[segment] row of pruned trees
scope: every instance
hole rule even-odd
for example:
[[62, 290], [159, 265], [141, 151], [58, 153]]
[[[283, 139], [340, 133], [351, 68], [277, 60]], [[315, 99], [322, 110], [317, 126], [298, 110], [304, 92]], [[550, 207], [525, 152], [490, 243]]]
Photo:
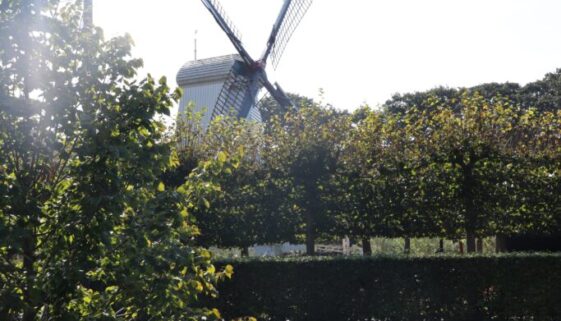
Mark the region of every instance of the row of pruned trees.
[[222, 192], [212, 201], [214, 205], [196, 214], [204, 242], [214, 245], [246, 247], [256, 243], [272, 243], [286, 241], [305, 241], [308, 254], [314, 254], [314, 241], [348, 236], [367, 245], [370, 237], [435, 237], [467, 240], [468, 253], [476, 250], [476, 239], [489, 236], [506, 236], [521, 233], [548, 234], [558, 232], [561, 221], [561, 199], [556, 195], [560, 188], [561, 112], [538, 110], [513, 104], [508, 97], [482, 95], [473, 89], [446, 96], [430, 95], [420, 105], [412, 105], [397, 111], [386, 108], [377, 111], [364, 106], [351, 114], [310, 103], [283, 115], [273, 115], [264, 126], [226, 118], [218, 119], [203, 136], [198, 148], [209, 150], [221, 149], [240, 160], [238, 169], [222, 178]]

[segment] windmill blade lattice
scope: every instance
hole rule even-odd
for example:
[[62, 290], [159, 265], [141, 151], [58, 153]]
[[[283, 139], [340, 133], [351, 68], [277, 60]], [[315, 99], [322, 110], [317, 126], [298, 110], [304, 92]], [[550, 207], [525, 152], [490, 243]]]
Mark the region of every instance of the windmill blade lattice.
[[284, 20], [281, 28], [278, 34], [277, 39], [273, 47], [271, 54], [272, 63], [274, 68], [277, 68], [278, 65], [286, 48], [286, 46], [293, 34], [295, 30], [308, 10], [312, 3], [312, 0], [293, 0], [291, 3]]
[[262, 109], [265, 103], [266, 102], [270, 100], [271, 100], [272, 96], [271, 97], [270, 93], [266, 92], [266, 93], [262, 95], [262, 96], [256, 104], [259, 109]]
[[216, 21], [226, 34], [242, 58], [246, 63], [251, 65], [255, 63], [251, 57], [242, 44], [240, 35], [236, 28], [233, 25], [230, 19], [226, 16], [225, 11], [218, 0], [202, 0], [203, 3], [214, 17]]
[[241, 41], [241, 35], [239, 31], [232, 22], [232, 20], [227, 16], [226, 12], [221, 4], [219, 0], [202, 0], [206, 7], [207, 4], [211, 4], [219, 15], [220, 15], [227, 26], [232, 32], [235, 37]]
[[238, 74], [233, 70], [231, 70], [224, 83], [221, 90], [211, 117], [212, 119], [219, 115], [229, 115], [233, 111], [238, 115], [242, 110], [245, 96], [249, 86], [249, 80], [246, 76]]

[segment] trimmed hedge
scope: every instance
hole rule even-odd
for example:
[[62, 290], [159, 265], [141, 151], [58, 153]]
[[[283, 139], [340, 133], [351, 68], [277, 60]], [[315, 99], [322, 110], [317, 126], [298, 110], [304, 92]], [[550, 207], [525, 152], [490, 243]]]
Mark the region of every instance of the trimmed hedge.
[[216, 265], [233, 264], [235, 277], [219, 285], [220, 297], [209, 303], [216, 306], [227, 320], [237, 317], [253, 316], [261, 320], [417, 320], [469, 321], [482, 320], [516, 320], [561, 321], [561, 256], [545, 254], [508, 255], [456, 257], [448, 256], [416, 258], [402, 257], [260, 259], [250, 259], [218, 262]]

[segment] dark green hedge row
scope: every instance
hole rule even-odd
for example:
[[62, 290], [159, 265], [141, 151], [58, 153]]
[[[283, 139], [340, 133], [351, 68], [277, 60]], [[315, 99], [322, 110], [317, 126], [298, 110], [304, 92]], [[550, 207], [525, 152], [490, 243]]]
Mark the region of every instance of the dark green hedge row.
[[428, 320], [458, 321], [495, 320], [561, 321], [561, 256], [544, 254], [519, 254], [493, 256], [408, 258], [404, 257], [338, 258], [315, 258], [224, 261], [217, 265], [230, 264], [234, 265], [234, 278], [219, 285], [220, 298], [210, 303], [219, 308], [226, 319], [244, 316], [254, 316], [261, 320]]

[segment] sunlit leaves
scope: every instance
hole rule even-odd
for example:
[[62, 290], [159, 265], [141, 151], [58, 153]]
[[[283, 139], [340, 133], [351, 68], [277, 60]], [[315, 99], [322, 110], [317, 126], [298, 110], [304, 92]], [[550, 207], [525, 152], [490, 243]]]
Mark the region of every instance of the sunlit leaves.
[[327, 188], [338, 167], [338, 161], [344, 147], [345, 139], [349, 132], [351, 127], [350, 117], [331, 108], [327, 108], [314, 104], [302, 106], [299, 110], [290, 111], [282, 117], [272, 117], [267, 132], [267, 139], [264, 150], [264, 159], [271, 174], [274, 179], [272, 183], [279, 187], [276, 197], [280, 198], [278, 209], [280, 215], [286, 216], [293, 225], [292, 229], [297, 233], [305, 235], [308, 243], [308, 254], [313, 248], [313, 243], [317, 237], [323, 234], [327, 235], [333, 225], [330, 209], [334, 199], [329, 195], [333, 192]]
[[[58, 7], [58, 2], [10, 1], [10, 9], [1, 13], [0, 52], [0, 198], [0, 320], [149, 320], [178, 320], [217, 315], [211, 310], [192, 308], [198, 294], [215, 294], [214, 284], [221, 275], [211, 268], [209, 253], [194, 244], [194, 237], [200, 233], [189, 214], [203, 199], [207, 189], [215, 190], [204, 174], [192, 178], [179, 189], [162, 181], [162, 176], [178, 165], [178, 155], [172, 152], [173, 145], [165, 138], [166, 125], [158, 119], [168, 114], [179, 93], [170, 91], [164, 78], [157, 81], [150, 76], [142, 80], [133, 79], [142, 61], [130, 57], [131, 41], [129, 35], [105, 41], [99, 28], [86, 33], [80, 26], [81, 13], [76, 6]], [[209, 160], [198, 172], [211, 171], [218, 176], [224, 165], [218, 160]], [[28, 23], [30, 17], [45, 23]], [[30, 50], [19, 50], [31, 44]]]

